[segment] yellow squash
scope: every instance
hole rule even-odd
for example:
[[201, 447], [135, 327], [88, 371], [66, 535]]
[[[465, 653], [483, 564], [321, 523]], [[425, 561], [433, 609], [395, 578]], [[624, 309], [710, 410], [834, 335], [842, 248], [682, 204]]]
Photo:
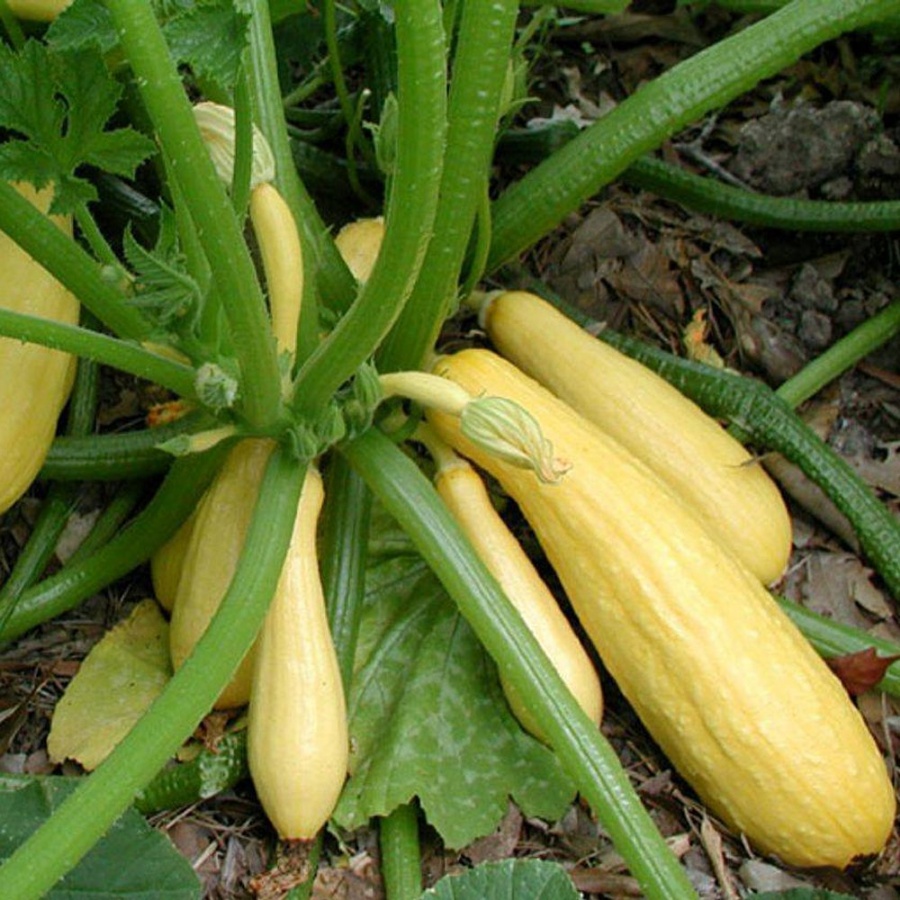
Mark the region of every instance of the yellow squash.
[[[440, 495], [486, 565], [512, 602], [579, 704], [592, 721], [599, 724], [602, 714], [602, 692], [599, 678], [593, 664], [551, 592], [518, 542], [494, 507], [481, 476], [464, 460], [458, 456], [440, 467], [435, 476], [435, 485]], [[532, 712], [515, 690], [501, 679], [502, 686], [512, 709], [520, 723], [533, 734], [544, 741], [545, 736]]]
[[628, 451], [508, 362], [487, 350], [469, 350], [438, 360], [434, 369], [473, 393], [508, 397], [533, 414], [558, 456], [572, 466], [557, 484], [543, 484], [530, 471], [513, 467], [476, 448], [461, 435], [457, 418], [438, 413], [428, 416], [441, 437], [497, 477], [526, 515], [601, 659], [666, 755], [712, 810], [760, 849], [796, 866], [846, 866], [855, 856], [879, 853], [892, 830], [895, 796], [879, 749], [843, 687], [755, 577], [711, 535], [679, 497]]
[[349, 739], [341, 676], [329, 629], [317, 559], [316, 527], [323, 500], [322, 479], [312, 465], [306, 476], [289, 549], [276, 592], [257, 641], [248, 724], [248, 764], [259, 799], [280, 837], [289, 840], [311, 840], [328, 820], [336, 804], [347, 774]]
[[712, 418], [653, 371], [592, 336], [537, 295], [526, 292], [507, 292], [491, 297], [482, 310], [482, 322], [496, 349], [504, 356], [642, 459], [688, 504], [692, 506], [718, 539], [732, 550], [764, 584], [771, 584], [782, 575], [791, 551], [791, 521], [778, 488], [747, 450]]
[[[175, 583], [169, 634], [172, 663], [176, 670], [183, 664], [206, 629], [230, 584], [245, 540], [262, 476], [273, 446], [272, 442], [260, 439], [247, 439], [234, 446], [190, 519], [156, 555], [154, 580], [166, 584], [162, 594], [168, 594]], [[244, 705], [249, 699], [254, 649], [251, 649], [215, 704], [217, 708], [229, 708]], [[177, 578], [172, 575], [176, 567], [181, 570]]]
[[[56, 432], [58, 418], [68, 399], [74, 373], [74, 360], [70, 354], [0, 336], [0, 512], [6, 511], [24, 494], [40, 470]], [[75, 297], [6, 235], [0, 232], [0, 271], [2, 278], [0, 289], [0, 307], [69, 324], [78, 323], [79, 305]], [[36, 191], [28, 184], [20, 183], [15, 188], [35, 206], [46, 213], [52, 198], [52, 189]], [[72, 235], [71, 217], [52, 217], [62, 232]]]

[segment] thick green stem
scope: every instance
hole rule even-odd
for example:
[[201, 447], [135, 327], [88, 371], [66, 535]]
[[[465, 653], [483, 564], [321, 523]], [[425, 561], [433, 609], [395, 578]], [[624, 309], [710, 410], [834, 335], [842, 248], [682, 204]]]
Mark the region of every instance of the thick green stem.
[[854, 233], [894, 231], [900, 226], [900, 201], [843, 202], [819, 200], [807, 200], [760, 194], [738, 188], [647, 156], [636, 161], [623, 173], [623, 180], [635, 186], [658, 194], [685, 206], [729, 220], [767, 227], [794, 231], [847, 232]]
[[65, 351], [125, 371], [170, 389], [184, 398], [196, 399], [195, 370], [189, 366], [152, 352], [134, 344], [78, 326], [66, 324], [0, 308], [0, 335], [11, 337]]
[[809, 50], [843, 32], [900, 11], [900, 0], [795, 0], [765, 19], [720, 41], [655, 78], [504, 192], [494, 204], [492, 247], [487, 269], [492, 270], [532, 245], [556, 227], [569, 214], [634, 163], [680, 129], [711, 110], [719, 108], [766, 77], [772, 76]]
[[515, 2], [503, 0], [495, 3], [466, 2], [463, 6], [453, 63], [453, 77], [449, 101], [447, 144], [433, 237], [428, 247], [420, 275], [406, 305], [378, 355], [379, 368], [384, 371], [420, 366], [432, 348], [445, 318], [451, 310], [463, 261], [471, 236], [477, 208], [487, 189], [496, 130], [518, 9]]
[[400, 0], [395, 6], [398, 53], [399, 109], [397, 153], [386, 212], [385, 237], [375, 267], [357, 298], [328, 338], [317, 347], [300, 371], [294, 403], [297, 410], [307, 414], [322, 411], [337, 389], [372, 355], [399, 315], [417, 279], [431, 234], [438, 199], [446, 126], [446, 87], [445, 50], [440, 5], [434, 0]]
[[382, 875], [387, 900], [419, 900], [422, 894], [422, 866], [419, 836], [418, 806], [412, 802], [399, 806], [387, 816], [379, 819], [379, 839]]
[[369, 488], [343, 457], [336, 456], [329, 461], [325, 491], [326, 502], [323, 514], [320, 541], [321, 576], [328, 609], [329, 624], [338, 659], [345, 691], [349, 693], [364, 599], [369, 525], [372, 500]]
[[571, 695], [524, 622], [477, 555], [427, 479], [407, 456], [380, 432], [372, 429], [341, 449], [389, 513], [396, 518], [440, 580], [499, 667], [501, 673], [536, 714], [560, 760], [610, 836], [641, 887], [647, 898], [696, 898], [685, 873], [646, 812], [611, 746]]
[[304, 470], [276, 450], [266, 470], [244, 548], [231, 584], [208, 628], [190, 656], [144, 716], [98, 768], [60, 805], [53, 815], [0, 867], [0, 896], [25, 900], [38, 900], [89, 851], [189, 735], [210, 708], [250, 646], [262, 622], [279, 577], [293, 526]]
[[253, 427], [266, 427], [277, 421], [280, 411], [280, 382], [274, 341], [269, 324], [264, 296], [248, 249], [224, 187], [220, 182], [197, 126], [178, 73], [153, 12], [153, 7], [142, 0], [106, 0], [145, 106], [155, 128], [171, 177], [176, 181], [197, 228], [198, 237], [209, 260], [230, 327], [231, 337], [241, 376], [241, 411]]
[[0, 230], [6, 233], [31, 256], [47, 269], [92, 313], [111, 330], [122, 337], [139, 340], [148, 337], [152, 326], [138, 310], [128, 305], [118, 283], [105, 277], [104, 269], [90, 254], [58, 228], [7, 182], [0, 180]]

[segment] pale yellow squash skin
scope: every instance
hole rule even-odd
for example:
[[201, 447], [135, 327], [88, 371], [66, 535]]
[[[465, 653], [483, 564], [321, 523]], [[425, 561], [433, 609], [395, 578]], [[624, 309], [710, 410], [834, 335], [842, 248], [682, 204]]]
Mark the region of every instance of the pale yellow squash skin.
[[248, 727], [248, 760], [252, 779], [263, 808], [282, 840], [312, 840], [331, 816], [345, 781], [349, 757], [349, 736], [341, 676], [328, 624], [316, 550], [316, 525], [323, 501], [322, 479], [311, 465], [306, 476], [290, 545], [276, 591], [257, 641]]
[[152, 557], [150, 563], [150, 573], [155, 597], [165, 611], [172, 613], [179, 582], [184, 565], [184, 561], [191, 538], [196, 512], [184, 522], [178, 530]]
[[336, 246], [351, 272], [358, 281], [366, 282], [377, 260], [384, 234], [384, 222], [382, 216], [357, 220], [344, 225], [335, 238]]
[[[0, 337], [0, 480], [0, 512], [6, 511], [23, 495], [39, 472], [56, 432], [58, 418], [69, 397], [74, 373], [74, 359], [68, 354], [38, 345]], [[0, 232], [0, 307], [69, 324], [76, 324], [79, 317], [79, 304], [75, 297], [6, 235]], [[15, 185], [20, 194], [43, 212], [47, 211], [52, 198], [52, 189], [36, 191], [28, 184], [20, 183]], [[72, 235], [71, 217], [53, 217], [53, 221], [65, 234]]]
[[791, 519], [777, 486], [743, 446], [716, 421], [657, 374], [586, 332], [540, 297], [527, 292], [507, 292], [492, 297], [482, 311], [481, 320], [497, 351], [636, 454], [692, 506], [711, 531], [765, 584], [772, 584], [782, 576], [792, 550]]
[[758, 580], [715, 540], [678, 498], [643, 463], [512, 365], [489, 351], [470, 350], [438, 360], [434, 369], [472, 392], [508, 397], [531, 411], [558, 455], [572, 466], [557, 484], [541, 484], [530, 471], [515, 468], [477, 449], [461, 436], [456, 418], [438, 414], [428, 417], [442, 438], [498, 478], [528, 519], [606, 667], [661, 748], [710, 809], [759, 849], [796, 866], [846, 866], [854, 857], [881, 852], [892, 829], [896, 800], [880, 751], [842, 686]]
[[[192, 515], [189, 539], [183, 553], [172, 610], [169, 635], [172, 663], [176, 670], [183, 664], [206, 629], [229, 586], [241, 553], [265, 467], [274, 445], [270, 440], [247, 439], [234, 446]], [[247, 703], [250, 693], [254, 649], [252, 647], [214, 706], [220, 709], [237, 707]]]
[[[460, 459], [455, 463], [440, 468], [435, 477], [435, 484], [439, 494], [472, 543], [482, 560], [501, 586], [584, 711], [594, 723], [601, 722], [603, 701], [600, 680], [592, 662], [552, 594], [523, 549], [494, 507], [482, 478], [465, 460]], [[546, 738], [533, 713], [511, 686], [501, 678], [501, 684], [514, 713], [522, 726], [542, 741]]]

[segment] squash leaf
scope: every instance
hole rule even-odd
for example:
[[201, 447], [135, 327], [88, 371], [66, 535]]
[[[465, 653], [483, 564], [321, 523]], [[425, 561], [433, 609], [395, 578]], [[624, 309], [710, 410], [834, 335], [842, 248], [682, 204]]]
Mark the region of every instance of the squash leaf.
[[349, 707], [351, 738], [351, 774], [334, 819], [345, 828], [356, 828], [373, 816], [383, 816], [417, 796], [427, 818], [449, 847], [459, 848], [494, 830], [506, 811], [509, 796], [529, 815], [558, 818], [574, 796], [574, 788], [552, 752], [523, 731], [508, 708], [498, 681], [496, 667], [433, 574], [396, 528], [387, 529], [373, 548], [367, 578], [367, 592]]
[[580, 895], [566, 872], [559, 864], [533, 859], [508, 859], [497, 862], [484, 863], [462, 874], [444, 876], [433, 888], [422, 894], [422, 900], [506, 900], [513, 898], [532, 900], [578, 900]]
[[[141, 815], [132, 809], [127, 811], [81, 861], [46, 896], [46, 900], [71, 900], [89, 898], [97, 900], [196, 900], [202, 895], [200, 883], [190, 864], [171, 844], [163, 834], [150, 827]], [[54, 810], [82, 779], [77, 778], [0, 776], [0, 860], [7, 858]]]
[[168, 649], [168, 625], [154, 600], [145, 600], [136, 606], [129, 617], [106, 634], [92, 649], [55, 708], [48, 740], [48, 751], [52, 761], [76, 760], [89, 770], [95, 768], [127, 733], [162, 690], [171, 675], [171, 666]]

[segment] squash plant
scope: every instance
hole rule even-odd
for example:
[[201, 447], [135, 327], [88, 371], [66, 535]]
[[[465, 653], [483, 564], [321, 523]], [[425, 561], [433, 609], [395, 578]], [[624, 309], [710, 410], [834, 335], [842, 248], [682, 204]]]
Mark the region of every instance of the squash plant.
[[[0, 867], [0, 897], [39, 898], [81, 859], [152, 780], [215, 703], [262, 627], [287, 557], [302, 487], [315, 467], [326, 468], [320, 556], [338, 667], [352, 691], [354, 663], [372, 650], [360, 635], [365, 555], [373, 498], [397, 522], [470, 627], [475, 651], [487, 649], [507, 686], [528, 708], [553, 751], [524, 736], [523, 754], [563, 773], [554, 790], [578, 789], [650, 898], [694, 896], [685, 872], [653, 824], [609, 744], [569, 691], [415, 460], [398, 446], [377, 375], [426, 369], [442, 326], [461, 292], [536, 242], [572, 211], [676, 132], [832, 37], [900, 13], [900, 0], [797, 0], [676, 66], [648, 84], [489, 201], [490, 169], [496, 140], [509, 109], [518, 6], [510, 0], [395, 0], [390, 9], [361, 1], [341, 20], [365, 46], [344, 39], [334, 0], [322, 0], [321, 29], [329, 59], [298, 92], [332, 81], [345, 121], [349, 182], [364, 197], [375, 163], [381, 172], [385, 237], [366, 280], [358, 282], [342, 259], [292, 140], [291, 101], [282, 95], [276, 19], [309, 14], [258, 1], [156, 7], [145, 0], [77, 0], [45, 31], [24, 32], [6, 8], [7, 40], [0, 50], [0, 230], [48, 271], [93, 317], [76, 326], [0, 307], [0, 334], [118, 368], [169, 390], [191, 411], [165, 426], [119, 435], [60, 438], [47, 456], [47, 478], [130, 479], [161, 475], [156, 491], [123, 528], [113, 515], [104, 541], [50, 577], [0, 597], [3, 641], [12, 641], [148, 561], [187, 521], [236, 439], [272, 441], [239, 557], [217, 612], [158, 700], [106, 759]], [[821, 449], [799, 433], [788, 407], [766, 395], [744, 404], [743, 383], [655, 359], [687, 392], [758, 439], [808, 466], [823, 485], [849, 485], [865, 550], [897, 594], [898, 525]], [[292, 354], [279, 351], [269, 313], [271, 260], [257, 267], [244, 223], [254, 216], [251, 183], [254, 123], [272, 149], [275, 185], [291, 214], [302, 252], [302, 272], [295, 275], [300, 312]], [[388, 849], [414, 847], [416, 817], [405, 795], [379, 811], [388, 884], [401, 896], [415, 896], [417, 857]], [[234, 108], [234, 160], [228, 187], [219, 178], [188, 98], [185, 71], [193, 91]], [[362, 97], [349, 93], [341, 54], [352, 54], [372, 78], [379, 122], [374, 145], [360, 126]], [[50, 212], [74, 217], [79, 240], [73, 242], [15, 189], [18, 180], [55, 192]], [[94, 218], [98, 196], [104, 209], [128, 200], [129, 226], [111, 235]], [[343, 823], [367, 809], [347, 790], [337, 809]], [[134, 199], [137, 168], [158, 189], [151, 201]], [[619, 11], [623, 2], [583, 3], [599, 13]]]

